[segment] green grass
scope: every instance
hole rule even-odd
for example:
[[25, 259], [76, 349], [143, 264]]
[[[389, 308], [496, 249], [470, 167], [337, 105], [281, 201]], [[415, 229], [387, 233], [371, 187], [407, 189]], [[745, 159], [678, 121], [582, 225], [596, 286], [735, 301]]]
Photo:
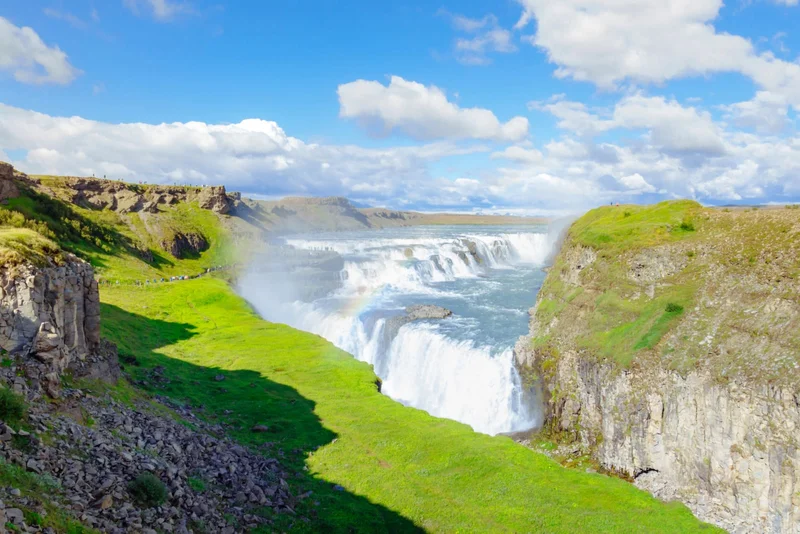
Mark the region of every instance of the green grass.
[[[580, 273], [581, 286], [568, 285], [562, 278], [568, 266], [560, 255], [541, 288], [536, 314], [537, 323], [546, 326], [559, 319], [558, 340], [551, 336], [546, 343], [540, 341], [534, 348], [542, 352], [545, 348], [553, 354], [560, 353], [552, 350], [567, 338], [587, 355], [614, 362], [623, 367], [630, 367], [641, 352], [655, 349], [659, 343], [680, 321], [684, 308], [692, 307], [699, 285], [700, 271], [689, 265], [660, 281], [653, 298], [644, 295], [645, 286], [636, 283], [630, 278], [632, 258], [641, 251], [664, 244], [701, 239], [706, 223], [701, 206], [694, 201], [669, 201], [650, 206], [606, 206], [592, 210], [575, 222], [570, 229], [565, 249], [576, 246], [589, 247], [596, 251], [597, 259]], [[693, 253], [683, 255], [691, 260]]]
[[[703, 208], [691, 201], [671, 201], [649, 206], [602, 207], [591, 211], [574, 223], [562, 250], [541, 289], [535, 319], [543, 330], [533, 348], [546, 360], [579, 349], [582, 358], [604, 360], [627, 368], [635, 365], [658, 366], [684, 375], [704, 368], [721, 384], [734, 377], [741, 382], [798, 388], [800, 377], [793, 369], [800, 361], [800, 342], [795, 285], [800, 278], [800, 226], [797, 211], [785, 209], [733, 210]], [[593, 249], [597, 258], [578, 273], [571, 272], [566, 258], [575, 256], [583, 246]], [[784, 300], [776, 308], [795, 311], [773, 311], [752, 313], [778, 298]], [[717, 348], [712, 351], [700, 341], [711, 338]], [[744, 280], [748, 280], [742, 289], [734, 289]], [[551, 332], [547, 327], [558, 324]], [[572, 285], [577, 275], [578, 286]]]
[[637, 248], [650, 247], [691, 236], [695, 229], [694, 219], [702, 209], [701, 205], [694, 201], [683, 200], [679, 201], [667, 201], [651, 206], [626, 205], [618, 207], [608, 206], [597, 208], [589, 212], [574, 223], [569, 232], [570, 238], [580, 244], [604, 251], [616, 253]]
[[[147, 288], [127, 287], [102, 289], [104, 335], [118, 343], [122, 355], [134, 356], [140, 364], [126, 369], [135, 379], [146, 380], [148, 369], [161, 364], [170, 383], [145, 385], [152, 392], [167, 395], [201, 410], [206, 419], [224, 424], [231, 435], [245, 444], [268, 446], [266, 454], [277, 456], [295, 472], [288, 480], [294, 496], [311, 490], [313, 497], [295, 503], [298, 514], [311, 518], [307, 524], [285, 515], [276, 516], [276, 527], [311, 532], [411, 532], [420, 527], [435, 532], [511, 531], [522, 532], [679, 532], [716, 531], [696, 520], [682, 504], [664, 504], [622, 480], [566, 469], [543, 455], [520, 446], [508, 438], [481, 435], [462, 424], [429, 416], [424, 412], [403, 406], [379, 393], [371, 368], [316, 336], [262, 320], [221, 280], [206, 278], [179, 284]], [[271, 433], [251, 433], [254, 424], [269, 424]], [[225, 374], [225, 381], [214, 381], [217, 374]]]
[[654, 299], [627, 299], [619, 295], [613, 288], [601, 293], [596, 299], [592, 311], [588, 318], [588, 332], [579, 339], [578, 346], [583, 349], [587, 349], [602, 357], [616, 362], [624, 367], [629, 367], [639, 351], [653, 349], [682, 315], [684, 307], [691, 306], [697, 287], [697, 281], [685, 281], [685, 283], [672, 285]]
[[0, 420], [16, 425], [23, 419], [26, 409], [25, 401], [23, 397], [6, 387], [0, 386]]
[[[4, 263], [19, 263], [26, 260], [42, 263], [48, 255], [54, 256], [59, 247], [92, 263], [98, 276], [113, 282], [142, 281], [147, 279], [196, 274], [211, 266], [231, 264], [234, 260], [236, 251], [232, 245], [229, 233], [217, 215], [210, 211], [202, 209], [195, 203], [180, 203], [156, 213], [137, 213], [123, 214], [108, 210], [86, 209], [37, 191], [26, 186], [21, 188], [21, 195], [0, 206], [0, 259]], [[173, 236], [178, 232], [202, 234], [210, 244], [209, 249], [189, 259], [177, 260], [161, 248], [161, 242]], [[56, 177], [43, 177], [44, 183], [53, 188], [63, 187], [63, 179]], [[148, 251], [154, 259], [148, 263], [140, 251]]]
[[50, 260], [59, 261], [61, 257], [61, 249], [56, 243], [34, 231], [26, 228], [0, 227], [0, 265], [9, 266], [30, 262], [36, 265], [46, 265]]

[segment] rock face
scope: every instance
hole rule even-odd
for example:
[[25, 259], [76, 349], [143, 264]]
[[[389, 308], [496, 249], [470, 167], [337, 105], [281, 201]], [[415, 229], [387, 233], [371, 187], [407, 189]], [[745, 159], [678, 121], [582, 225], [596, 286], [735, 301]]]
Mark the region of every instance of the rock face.
[[[665, 500], [683, 500], [698, 517], [737, 533], [800, 533], [800, 395], [791, 382], [758, 382], [747, 368], [761, 354], [763, 370], [787, 359], [780, 352], [786, 348], [769, 340], [783, 338], [782, 328], [793, 330], [798, 308], [780, 295], [799, 294], [791, 278], [765, 283], [755, 273], [746, 278], [717, 263], [710, 250], [700, 251], [698, 261], [705, 261], [694, 281], [700, 281], [696, 305], [665, 340], [664, 345], [627, 369], [591, 354], [579, 343], [590, 331], [587, 308], [596, 302], [598, 278], [612, 259], [600, 259], [594, 249], [567, 244], [548, 279], [573, 299], [560, 304], [568, 312], [554, 315], [541, 304], [553, 305], [552, 293], [538, 298], [536, 307], [531, 310], [531, 337], [522, 338], [515, 351], [520, 371], [541, 380], [548, 430], [575, 440], [605, 467], [630, 476], [638, 486]], [[633, 299], [652, 299], [695, 255], [676, 245], [642, 250], [626, 260]], [[661, 363], [668, 355], [678, 362], [691, 348], [700, 349], [703, 359], [679, 373]], [[546, 350], [533, 348], [532, 338], [552, 338], [558, 341]], [[730, 368], [717, 369], [715, 361], [742, 368], [729, 375]], [[765, 290], [752, 299], [753, 312], [746, 291]], [[590, 278], [584, 272], [602, 262]], [[778, 268], [774, 259], [765, 269]], [[741, 357], [721, 358], [720, 353]]]
[[196, 198], [201, 208], [210, 210], [220, 214], [226, 214], [230, 212], [234, 201], [226, 195], [226, 191], [224, 186], [213, 186], [202, 189]]
[[17, 186], [14, 181], [14, 168], [9, 164], [0, 161], [0, 202], [4, 202], [11, 198], [16, 198], [19, 194]]
[[98, 350], [100, 342], [100, 323], [98, 286], [93, 277], [93, 269], [89, 264], [69, 255], [64, 265], [41, 268], [25, 265], [12, 268], [0, 268], [0, 348], [11, 354], [31, 355], [44, 364], [53, 372], [60, 373], [75, 359], [84, 359]]
[[161, 245], [163, 249], [171, 254], [175, 258], [180, 259], [193, 256], [207, 249], [209, 245], [204, 236], [194, 233], [176, 233], [171, 237], [162, 241]]
[[[453, 312], [441, 306], [433, 305], [414, 305], [406, 308], [406, 314], [392, 317], [386, 320], [383, 330], [384, 342], [385, 346], [388, 346], [397, 334], [401, 327], [411, 322], [419, 320], [434, 320], [443, 319], [451, 316]], [[384, 369], [378, 369], [382, 372]]]
[[[157, 213], [160, 205], [172, 205], [182, 202], [198, 202], [201, 208], [207, 209], [219, 214], [227, 214], [231, 212], [240, 195], [228, 196], [224, 186], [194, 187], [148, 185], [146, 186], [129, 184], [110, 180], [91, 178], [72, 178], [64, 178], [63, 184], [70, 192], [70, 202], [92, 209], [107, 209], [121, 213], [140, 212]], [[3, 173], [3, 167], [0, 167], [0, 177]], [[6, 164], [0, 164], [11, 168], [13, 173], [13, 168]]]
[[701, 519], [715, 523], [733, 532], [763, 532], [796, 533], [800, 524], [800, 473], [796, 470], [800, 463], [800, 412], [795, 394], [785, 389], [766, 387], [756, 391], [732, 383], [725, 386], [716, 385], [707, 377], [696, 372], [684, 377], [675, 372], [638, 370], [623, 373], [610, 365], [588, 362], [573, 351], [561, 356], [546, 385], [550, 422], [561, 432], [574, 433], [584, 449], [593, 451], [593, 456], [605, 467], [632, 477], [636, 485], [665, 500], [682, 500]]

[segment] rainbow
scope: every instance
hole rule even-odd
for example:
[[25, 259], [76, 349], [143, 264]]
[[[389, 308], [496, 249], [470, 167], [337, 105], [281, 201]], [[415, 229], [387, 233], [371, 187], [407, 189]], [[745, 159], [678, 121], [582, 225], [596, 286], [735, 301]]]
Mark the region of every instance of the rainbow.
[[350, 317], [357, 317], [372, 304], [385, 286], [380, 286], [367, 291], [356, 294], [349, 298], [343, 300], [343, 304], [338, 310], [340, 314]]

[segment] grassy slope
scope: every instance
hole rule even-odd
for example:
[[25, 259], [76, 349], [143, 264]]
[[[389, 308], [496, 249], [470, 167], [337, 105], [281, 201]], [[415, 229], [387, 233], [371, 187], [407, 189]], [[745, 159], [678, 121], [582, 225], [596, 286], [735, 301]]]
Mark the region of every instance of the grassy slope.
[[[797, 300], [797, 281], [800, 280], [800, 209], [748, 210], [706, 209], [691, 201], [664, 202], [653, 206], [602, 207], [591, 211], [572, 225], [564, 246], [539, 295], [539, 303], [534, 317], [539, 326], [533, 346], [544, 355], [557, 356], [566, 346], [583, 350], [584, 357], [596, 357], [628, 367], [639, 360], [643, 365], [659, 365], [685, 372], [704, 365], [720, 378], [728, 376], [750, 377], [759, 381], [786, 381], [797, 373], [786, 373], [783, 367], [785, 363], [791, 371], [798, 357], [782, 363], [779, 370], [767, 372], [768, 365], [738, 350], [745, 345], [757, 346], [759, 336], [770, 348], [762, 344], [757, 349], [770, 358], [776, 354], [800, 354], [800, 336], [797, 333], [797, 319], [790, 315], [782, 318], [769, 311], [762, 314], [745, 313], [748, 308], [757, 309], [780, 293], [787, 309]], [[596, 252], [598, 260], [580, 272], [580, 287], [566, 283], [568, 253], [587, 246]], [[644, 296], [648, 283], [638, 283], [631, 275], [634, 264], [642, 262], [671, 266], [667, 275], [656, 281], [652, 298]], [[719, 341], [722, 350], [712, 352], [700, 343], [710, 333]], [[751, 340], [740, 336], [726, 345], [724, 338], [742, 332], [751, 334]], [[775, 324], [764, 324], [755, 322], [773, 317]], [[551, 331], [547, 326], [559, 323], [559, 327]]]
[[[479, 531], [571, 532], [582, 531], [627, 532], [688, 532], [706, 530], [681, 504], [664, 504], [620, 480], [568, 470], [507, 438], [483, 436], [456, 422], [434, 418], [421, 411], [404, 407], [379, 393], [371, 369], [320, 338], [260, 319], [222, 280], [202, 279], [178, 284], [146, 288], [126, 287], [105, 289], [102, 295], [105, 335], [117, 342], [129, 363], [135, 357], [139, 365], [129, 365], [127, 370], [146, 382], [150, 366], [162, 365], [173, 382], [165, 386], [150, 384], [152, 390], [204, 407], [206, 416], [232, 425], [229, 432], [246, 443], [272, 442], [271, 454], [281, 450], [302, 476], [292, 482], [296, 494], [311, 488], [321, 505], [309, 530], [360, 530], [366, 532], [409, 530], [413, 527], [394, 512], [427, 529], [440, 532]], [[255, 435], [249, 431], [253, 424], [268, 424], [274, 431]], [[218, 383], [212, 378], [223, 369], [228, 379]], [[302, 475], [304, 460], [314, 480]], [[312, 516], [310, 500], [300, 511]], [[332, 484], [341, 484], [347, 491], [334, 491]]]
[[[547, 458], [513, 443], [509, 438], [478, 435], [460, 423], [436, 419], [423, 412], [402, 406], [377, 392], [375, 376], [369, 368], [318, 337], [263, 321], [221, 280], [205, 279], [150, 287], [102, 287], [104, 335], [118, 343], [128, 371], [146, 390], [189, 402], [208, 418], [222, 422], [233, 436], [245, 443], [261, 446], [297, 471], [291, 482], [295, 496], [312, 490], [312, 497], [293, 503], [299, 515], [312, 519], [308, 524], [286, 515], [276, 518], [279, 527], [313, 531], [411, 532], [421, 526], [432, 531], [534, 531], [685, 532], [707, 530], [680, 504], [663, 504], [620, 480], [566, 470]], [[37, 230], [90, 261], [108, 278], [126, 279], [176, 274], [224, 262], [231, 252], [223, 245], [228, 236], [217, 216], [189, 205], [157, 215], [154, 222], [106, 211], [85, 210], [30, 192], [0, 209], [4, 224]], [[135, 247], [153, 247], [153, 223], [158, 231], [199, 230], [213, 243], [210, 249], [193, 260], [158, 259], [148, 266], [134, 254]], [[167, 369], [169, 385], [153, 381], [148, 371], [158, 364]], [[255, 424], [267, 424], [272, 432], [257, 435], [248, 430]], [[223, 382], [212, 380], [222, 369], [228, 378]]]
[[[34, 230], [46, 237], [59, 243], [61, 247], [91, 262], [99, 277], [122, 282], [197, 273], [211, 266], [228, 264], [234, 259], [234, 250], [229, 244], [229, 233], [222, 224], [219, 216], [194, 204], [183, 203], [163, 210], [157, 214], [143, 213], [120, 214], [109, 210], [95, 210], [85, 209], [39, 192], [25, 188], [19, 198], [10, 199], [7, 205], [0, 205], [0, 226], [9, 226]], [[161, 249], [159, 242], [179, 231], [203, 234], [210, 243], [210, 248], [195, 258], [177, 260]], [[149, 250], [153, 257], [152, 263], [143, 260], [139, 250]], [[58, 182], [52, 179], [47, 184], [54, 188]]]
[[6, 266], [15, 265], [26, 262], [30, 262], [36, 265], [46, 265], [50, 259], [58, 261], [61, 255], [60, 247], [53, 241], [32, 230], [26, 228], [4, 227], [0, 226], [0, 265]]

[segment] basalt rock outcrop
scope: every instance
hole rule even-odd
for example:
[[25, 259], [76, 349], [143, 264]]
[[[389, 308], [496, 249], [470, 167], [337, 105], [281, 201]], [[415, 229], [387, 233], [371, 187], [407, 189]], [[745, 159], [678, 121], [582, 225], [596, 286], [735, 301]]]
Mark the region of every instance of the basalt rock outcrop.
[[9, 164], [0, 161], [0, 202], [5, 202], [9, 199], [17, 197], [19, 195], [19, 191], [14, 179], [14, 168]]
[[161, 243], [161, 247], [177, 259], [181, 259], [195, 256], [201, 252], [208, 249], [209, 244], [203, 235], [195, 233], [177, 233], [165, 239]]
[[[543, 391], [547, 431], [563, 441], [572, 441], [606, 468], [621, 473], [662, 499], [684, 501], [698, 517], [736, 533], [769, 533], [794, 534], [800, 531], [800, 390], [798, 386], [796, 338], [800, 322], [800, 286], [791, 273], [796, 251], [800, 220], [791, 210], [742, 214], [705, 210], [697, 215], [704, 227], [689, 239], [610, 253], [568, 238], [531, 311], [531, 335], [520, 340], [515, 351], [520, 370], [528, 384]], [[663, 322], [670, 320], [659, 297], [692, 294], [691, 305], [679, 310], [660, 340], [649, 337], [635, 346], [634, 360], [626, 366], [615, 361], [616, 352], [599, 353], [597, 333], [632, 331], [637, 327], [635, 309], [647, 309], [648, 303], [658, 303]], [[624, 350], [625, 337], [617, 336], [616, 353]], [[618, 310], [623, 323], [609, 322]], [[649, 333], [659, 326], [654, 315]]]
[[189, 187], [182, 186], [138, 185], [103, 179], [69, 177], [62, 180], [59, 192], [66, 191], [68, 195], [67, 201], [86, 208], [99, 210], [106, 209], [121, 213], [142, 212], [157, 213], [161, 206], [170, 206], [182, 202], [197, 202], [200, 207], [221, 214], [231, 213], [237, 201], [241, 200], [238, 194], [227, 194], [224, 186]]
[[[0, 348], [8, 354], [21, 356], [24, 360], [25, 376], [36, 385], [34, 390], [58, 397], [62, 373], [73, 363], [95, 362], [100, 344], [100, 325], [98, 288], [90, 265], [68, 255], [64, 265], [43, 268], [25, 265], [0, 270]], [[110, 374], [104, 374], [98, 378], [114, 377]]]
[[233, 204], [239, 198], [229, 198], [225, 190], [225, 186], [212, 186], [201, 189], [196, 198], [201, 208], [207, 209], [220, 214], [226, 214], [230, 212]]
[[386, 346], [396, 337], [401, 327], [409, 323], [420, 320], [437, 320], [446, 318], [452, 316], [452, 311], [437, 305], [413, 305], [405, 308], [405, 314], [391, 317], [387, 319], [383, 329], [384, 342]]
[[42, 267], [23, 265], [0, 267], [0, 348], [8, 354], [25, 356], [42, 363], [42, 372], [45, 382], [57, 382], [58, 377], [74, 360], [84, 360], [98, 352], [100, 344], [100, 311], [98, 286], [93, 276], [93, 269], [89, 264], [71, 255], [66, 255], [66, 261], [61, 265], [53, 265]]

